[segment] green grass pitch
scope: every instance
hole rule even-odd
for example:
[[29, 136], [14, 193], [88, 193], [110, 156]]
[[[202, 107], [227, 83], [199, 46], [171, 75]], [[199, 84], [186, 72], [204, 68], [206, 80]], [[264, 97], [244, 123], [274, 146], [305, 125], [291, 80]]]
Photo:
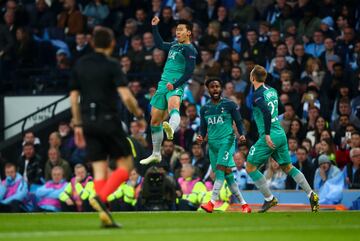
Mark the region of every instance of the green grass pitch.
[[124, 225], [122, 229], [110, 230], [100, 229], [96, 213], [80, 214], [68, 213], [70, 214], [59, 213], [51, 214], [47, 213], [25, 214], [0, 214], [0, 240], [10, 241], [14, 240], [35, 241], [77, 241], [81, 240], [92, 241], [116, 241], [120, 240], [133, 241], [145, 240], [150, 241], [156, 240], [181, 241], [197, 240], [202, 241], [212, 241], [239, 240], [243, 241], [258, 240], [292, 241], [319, 240], [332, 240], [341, 241], [360, 240], [360, 212], [322, 212], [318, 213], [300, 212], [277, 212], [261, 214], [253, 213], [248, 215], [236, 212], [210, 214], [197, 212], [160, 212], [156, 213], [114, 213], [115, 220]]

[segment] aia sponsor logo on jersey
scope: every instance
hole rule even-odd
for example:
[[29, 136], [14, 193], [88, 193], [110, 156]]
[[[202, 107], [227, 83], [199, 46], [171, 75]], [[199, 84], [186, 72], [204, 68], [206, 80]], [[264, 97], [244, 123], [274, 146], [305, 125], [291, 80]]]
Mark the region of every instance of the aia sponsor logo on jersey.
[[221, 124], [225, 123], [224, 122], [222, 116], [212, 116], [214, 117], [210, 117], [207, 119], [208, 125]]

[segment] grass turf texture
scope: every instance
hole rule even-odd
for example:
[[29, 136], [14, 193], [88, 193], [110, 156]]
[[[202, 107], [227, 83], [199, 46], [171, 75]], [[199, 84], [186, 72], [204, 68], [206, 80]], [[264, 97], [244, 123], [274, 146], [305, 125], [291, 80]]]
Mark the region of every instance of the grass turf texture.
[[38, 241], [48, 240], [55, 241], [77, 241], [81, 240], [92, 241], [107, 241], [114, 240], [138, 241], [143, 240], [152, 241], [167, 240], [174, 241], [199, 240], [209, 241], [242, 240], [246, 241], [255, 240], [274, 240], [278, 241], [313, 240], [359, 240], [360, 230], [360, 212], [347, 212], [293, 213], [282, 212], [260, 214], [254, 213], [249, 215], [238, 213], [215, 213], [211, 214], [195, 212], [191, 213], [177, 212], [164, 212], [160, 213], [114, 213], [115, 219], [125, 227], [115, 230], [99, 229], [99, 221], [96, 213], [86, 214], [65, 213], [9, 214], [0, 214], [0, 240], [13, 241], [11, 240]]

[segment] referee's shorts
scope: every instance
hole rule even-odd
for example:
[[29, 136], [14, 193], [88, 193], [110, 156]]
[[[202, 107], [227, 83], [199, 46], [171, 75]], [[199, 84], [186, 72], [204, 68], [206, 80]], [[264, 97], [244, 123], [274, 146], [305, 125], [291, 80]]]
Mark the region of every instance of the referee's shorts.
[[122, 128], [120, 120], [112, 119], [109, 120], [102, 119], [94, 121], [88, 121], [84, 122], [84, 132], [86, 143], [86, 161], [91, 162], [102, 160], [112, 159], [116, 160], [122, 157], [126, 157], [132, 154], [131, 146], [130, 145], [126, 134]]

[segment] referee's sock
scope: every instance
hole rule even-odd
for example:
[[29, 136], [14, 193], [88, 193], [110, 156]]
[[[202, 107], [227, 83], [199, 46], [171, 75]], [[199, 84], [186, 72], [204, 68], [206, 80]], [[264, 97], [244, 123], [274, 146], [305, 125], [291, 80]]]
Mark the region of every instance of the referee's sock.
[[99, 180], [94, 180], [94, 188], [97, 195], [98, 193], [98, 196], [101, 192], [106, 183], [106, 180], [104, 179], [97, 179]]
[[115, 170], [114, 170], [110, 176], [107, 180], [106, 183], [102, 189], [98, 194], [101, 200], [101, 201], [105, 202], [107, 201], [107, 197], [112, 193], [124, 182], [129, 178], [129, 175], [127, 170], [121, 167], [120, 167]]

